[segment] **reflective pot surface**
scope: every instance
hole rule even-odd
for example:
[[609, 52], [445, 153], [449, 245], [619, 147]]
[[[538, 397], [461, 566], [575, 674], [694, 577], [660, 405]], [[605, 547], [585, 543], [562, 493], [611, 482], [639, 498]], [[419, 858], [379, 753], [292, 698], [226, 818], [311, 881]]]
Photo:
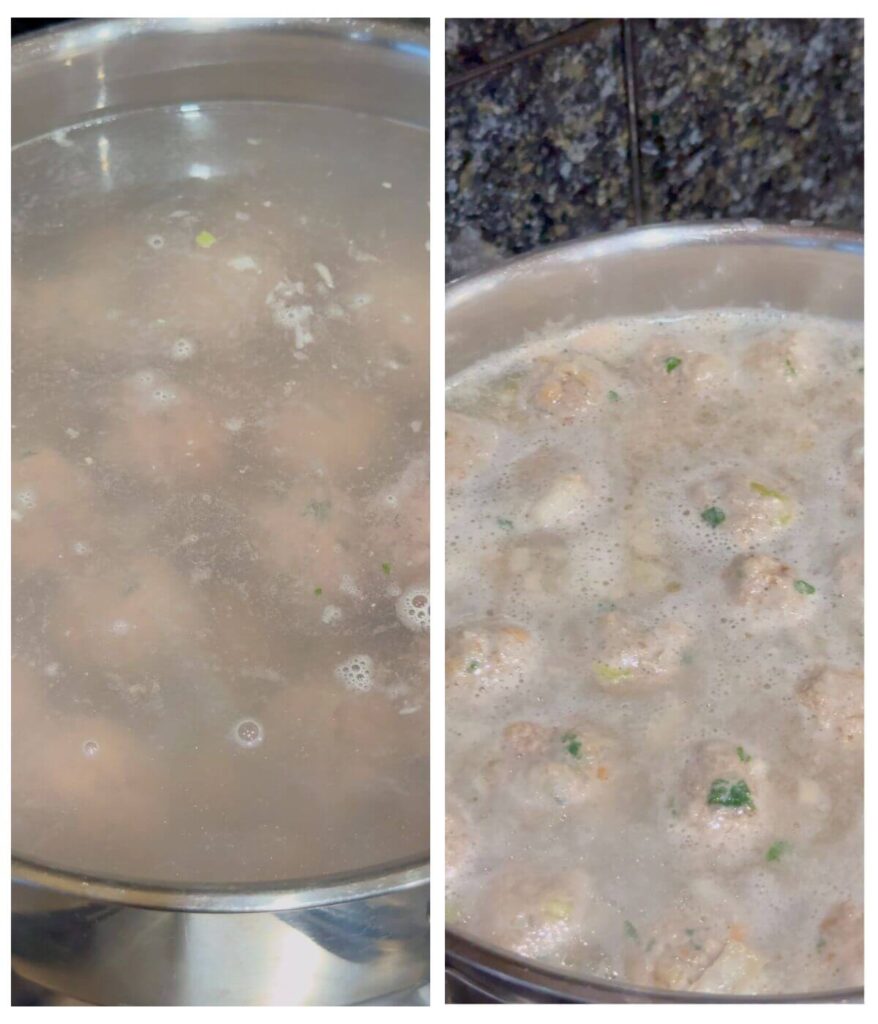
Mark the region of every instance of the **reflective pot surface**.
[[[248, 886], [158, 887], [80, 876], [22, 860], [13, 861], [12, 963], [14, 972], [26, 982], [86, 1003], [101, 1005], [297, 1005], [404, 1001], [428, 979], [428, 867], [426, 850], [415, 862], [380, 866], [352, 876]], [[22, 38], [13, 45], [13, 143], [18, 143], [88, 120], [139, 108], [209, 100], [253, 100], [341, 107], [422, 127], [428, 124], [428, 36], [416, 27], [391, 21], [224, 19], [81, 21]]]
[[[560, 245], [527, 256], [449, 286], [446, 301], [446, 365], [449, 376], [494, 353], [590, 320], [716, 308], [768, 308], [862, 322], [864, 285], [862, 236], [852, 233], [795, 226], [773, 226], [747, 220], [743, 222], [653, 226]], [[517, 957], [452, 928], [446, 931], [447, 999], [456, 1002], [821, 1002], [862, 1001], [863, 989], [771, 997], [728, 997], [645, 989], [581, 976]]]

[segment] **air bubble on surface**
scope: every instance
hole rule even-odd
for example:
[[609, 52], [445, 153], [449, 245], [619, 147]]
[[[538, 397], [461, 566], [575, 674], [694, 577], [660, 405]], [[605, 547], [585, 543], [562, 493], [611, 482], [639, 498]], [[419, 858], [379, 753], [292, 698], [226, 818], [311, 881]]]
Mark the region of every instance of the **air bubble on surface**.
[[116, 636], [127, 636], [130, 632], [132, 628], [131, 624], [127, 620], [121, 619], [117, 619], [112, 622], [110, 628], [111, 633]]
[[31, 510], [35, 508], [37, 504], [37, 496], [35, 491], [31, 488], [24, 488], [16, 493], [15, 500], [20, 509]]
[[430, 604], [429, 591], [427, 587], [414, 586], [409, 588], [400, 595], [396, 602], [396, 614], [401, 623], [409, 629], [415, 632], [425, 632], [429, 630], [430, 618]]
[[100, 748], [97, 741], [90, 739], [83, 742], [82, 749], [83, 754], [88, 758], [93, 758], [98, 755]]
[[160, 235], [150, 235], [146, 240], [148, 245], [155, 250], [159, 250], [163, 248], [165, 244], [164, 238]]
[[327, 605], [323, 610], [321, 617], [321, 621], [325, 624], [330, 625], [335, 624], [341, 621], [343, 617], [342, 611], [338, 606], [332, 605]]
[[196, 349], [195, 343], [184, 337], [180, 337], [173, 342], [171, 348], [171, 357], [176, 361], [186, 361], [190, 359], [194, 356]]
[[264, 738], [264, 731], [262, 725], [257, 721], [253, 719], [243, 719], [234, 726], [232, 734], [234, 741], [240, 746], [247, 749], [251, 749], [260, 745]]
[[374, 685], [374, 664], [372, 658], [364, 654], [356, 654], [335, 669], [335, 675], [345, 686], [349, 690], [359, 692], [366, 692], [372, 689]]

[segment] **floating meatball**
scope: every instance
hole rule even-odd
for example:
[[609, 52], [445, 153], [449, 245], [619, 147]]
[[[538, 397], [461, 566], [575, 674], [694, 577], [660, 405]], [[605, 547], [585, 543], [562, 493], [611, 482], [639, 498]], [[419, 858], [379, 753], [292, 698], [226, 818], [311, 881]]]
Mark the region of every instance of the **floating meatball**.
[[848, 670], [826, 666], [815, 671], [802, 682], [797, 691], [799, 701], [819, 727], [835, 736], [843, 746], [861, 749], [863, 744], [864, 710], [863, 672], [859, 670]]
[[526, 383], [521, 392], [525, 407], [557, 418], [562, 421], [580, 416], [592, 407], [605, 402], [610, 385], [607, 372], [602, 363], [592, 356], [582, 353], [563, 353], [557, 357], [538, 357], [532, 362]]
[[810, 384], [819, 378], [824, 357], [823, 343], [818, 335], [808, 330], [791, 331], [786, 330], [778, 334], [772, 333], [758, 338], [750, 344], [743, 357], [743, 365], [749, 372], [758, 376], [765, 376], [787, 383], [791, 388]]
[[696, 485], [690, 492], [690, 500], [699, 513], [701, 522], [708, 527], [721, 530], [723, 534], [733, 537], [740, 547], [745, 548], [765, 543], [787, 528], [796, 520], [798, 513], [797, 504], [790, 494], [790, 488], [785, 482], [781, 488], [772, 478], [758, 478], [729, 472], [712, 481]]
[[651, 345], [645, 352], [642, 365], [638, 367], [637, 374], [642, 383], [674, 393], [691, 394], [703, 397], [725, 393], [733, 379], [734, 369], [727, 357], [717, 352], [710, 353], [695, 351], [680, 345], [679, 341], [671, 338]]
[[599, 656], [593, 666], [593, 677], [603, 688], [612, 689], [624, 684], [658, 684], [672, 681], [680, 670], [691, 638], [689, 629], [677, 620], [667, 619], [654, 625], [647, 625], [635, 618], [612, 610], [604, 616], [600, 624], [599, 635], [600, 643]]
[[12, 462], [12, 551], [13, 563], [17, 571], [30, 572], [49, 569], [67, 569], [70, 562], [93, 551], [96, 531], [92, 484], [87, 475], [55, 451], [47, 447]]
[[759, 554], [740, 556], [734, 560], [727, 571], [727, 579], [738, 604], [758, 615], [757, 623], [765, 628], [778, 623], [793, 623], [801, 621], [813, 614], [818, 603], [815, 586], [804, 579], [798, 578], [792, 568], [773, 556]]

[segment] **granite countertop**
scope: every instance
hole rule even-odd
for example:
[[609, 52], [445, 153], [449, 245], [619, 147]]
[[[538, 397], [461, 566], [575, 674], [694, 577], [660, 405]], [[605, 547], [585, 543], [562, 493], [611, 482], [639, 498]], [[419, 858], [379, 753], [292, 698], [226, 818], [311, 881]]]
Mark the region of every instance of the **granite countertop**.
[[749, 217], [778, 221], [797, 219], [861, 229], [863, 221], [863, 22], [856, 19], [651, 20], [630, 22], [626, 40], [622, 21], [480, 20], [446, 22], [446, 217], [448, 274], [453, 277], [543, 244], [642, 222]]

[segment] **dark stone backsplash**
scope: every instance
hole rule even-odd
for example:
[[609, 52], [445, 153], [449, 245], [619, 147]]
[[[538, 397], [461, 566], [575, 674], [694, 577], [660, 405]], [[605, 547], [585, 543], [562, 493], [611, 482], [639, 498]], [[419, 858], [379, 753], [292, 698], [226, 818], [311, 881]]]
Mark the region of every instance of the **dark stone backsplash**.
[[861, 229], [863, 218], [863, 22], [855, 19], [648, 20], [632, 22], [634, 45], [629, 47], [637, 106], [635, 155], [639, 155], [640, 205], [635, 204], [636, 164], [632, 155], [622, 21], [598, 23], [586, 38], [569, 39], [584, 22], [540, 20], [482, 20], [446, 22], [446, 223], [448, 276], [456, 277], [503, 257], [556, 241], [635, 224], [660, 221], [752, 217], [775, 221], [802, 220]]

